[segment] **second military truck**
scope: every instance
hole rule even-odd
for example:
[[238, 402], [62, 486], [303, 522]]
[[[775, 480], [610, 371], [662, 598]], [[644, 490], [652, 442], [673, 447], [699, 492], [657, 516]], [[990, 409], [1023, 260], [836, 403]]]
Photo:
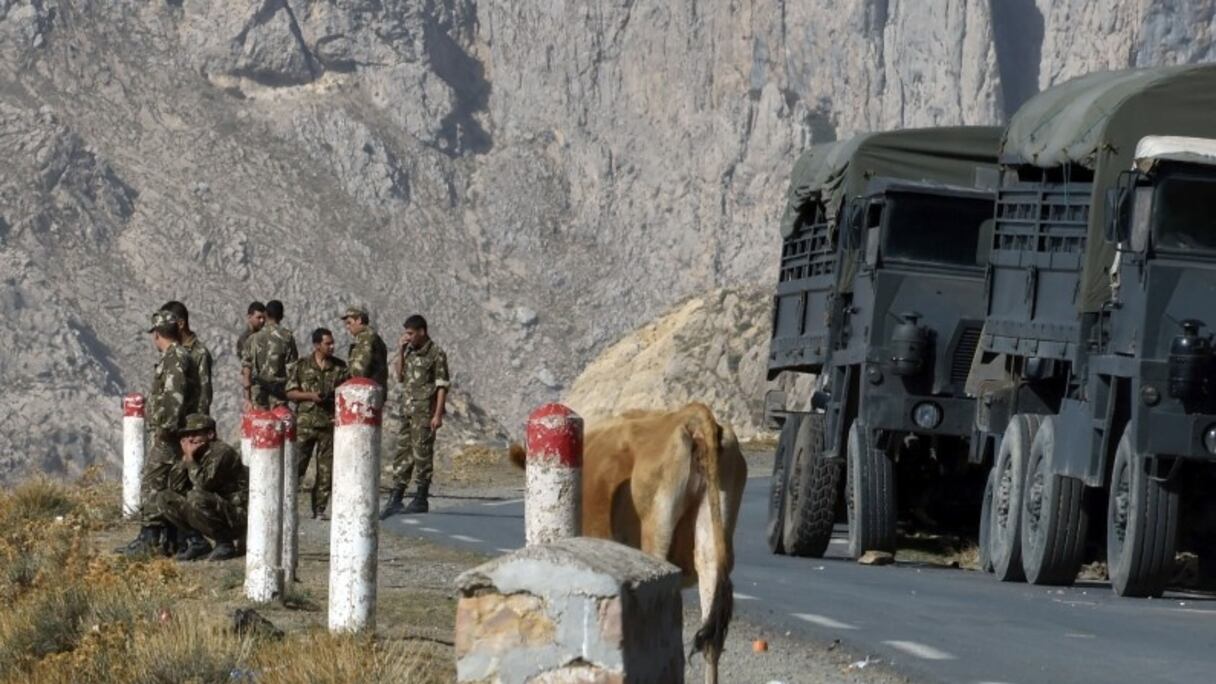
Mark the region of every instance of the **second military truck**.
[[819, 374], [814, 398], [790, 397], [803, 411], [787, 411], [785, 396], [777, 396], [772, 414], [782, 425], [773, 481], [767, 540], [775, 553], [822, 556], [829, 542], [841, 499], [849, 531], [849, 554], [856, 558], [868, 550], [895, 550], [898, 490], [908, 507], [922, 512], [929, 500], [973, 490], [976, 510], [982, 484], [942, 493], [941, 482], [968, 469], [966, 442], [973, 424], [974, 402], [962, 394], [982, 327], [984, 266], [991, 227], [999, 128], [957, 127], [874, 133], [811, 149], [795, 165], [782, 227], [782, 249], [768, 365], [770, 380], [782, 371]]

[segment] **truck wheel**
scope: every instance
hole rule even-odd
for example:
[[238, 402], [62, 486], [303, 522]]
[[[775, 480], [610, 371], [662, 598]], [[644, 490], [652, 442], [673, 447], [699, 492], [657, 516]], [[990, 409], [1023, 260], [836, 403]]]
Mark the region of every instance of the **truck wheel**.
[[1146, 472], [1146, 457], [1136, 453], [1131, 443], [1130, 431], [1126, 429], [1118, 445], [1112, 473], [1107, 515], [1107, 557], [1112, 586], [1118, 595], [1128, 597], [1161, 596], [1173, 570], [1180, 510], [1180, 497], [1176, 487], [1153, 478]]
[[766, 532], [766, 540], [771, 552], [778, 555], [784, 555], [783, 532], [784, 528], [783, 519], [788, 481], [789, 462], [794, 451], [793, 446], [802, 418], [799, 414], [788, 414], [784, 421], [773, 462]]
[[1020, 526], [1021, 562], [1027, 581], [1036, 585], [1072, 585], [1082, 563], [1088, 528], [1088, 509], [1085, 503], [1085, 487], [1082, 480], [1054, 473], [1060, 457], [1056, 448], [1055, 434], [1059, 418], [1053, 416], [1043, 417], [1032, 443], [1023, 490]]
[[787, 556], [822, 557], [831, 540], [840, 468], [839, 463], [828, 458], [824, 452], [825, 418], [824, 414], [811, 414], [803, 417], [797, 431], [787, 479], [788, 484], [785, 497], [782, 541]]
[[1019, 529], [1022, 492], [1030, 449], [1039, 424], [1040, 416], [1027, 414], [1016, 414], [1011, 419], [1002, 438], [994, 470], [994, 487], [988, 543], [994, 575], [1001, 581], [1020, 581], [1024, 579], [1020, 554], [1021, 550]]
[[993, 571], [992, 559], [989, 547], [989, 542], [994, 485], [995, 469], [990, 469], [987, 478], [982, 501], [981, 516], [978, 537], [978, 544], [979, 564], [981, 571], [989, 573]]
[[894, 552], [896, 547], [896, 525], [897, 515], [894, 464], [885, 451], [874, 447], [871, 433], [860, 421], [855, 420], [849, 429], [847, 449], [846, 504], [848, 516], [848, 550], [851, 557], [857, 560], [868, 550]]

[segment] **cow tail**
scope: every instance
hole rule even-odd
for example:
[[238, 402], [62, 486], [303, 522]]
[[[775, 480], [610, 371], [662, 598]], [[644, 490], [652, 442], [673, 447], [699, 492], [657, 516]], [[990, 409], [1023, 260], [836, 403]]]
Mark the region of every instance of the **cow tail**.
[[706, 478], [715, 549], [717, 576], [710, 608], [706, 618], [694, 637], [693, 652], [705, 652], [716, 667], [717, 658], [722, 652], [727, 634], [728, 627], [733, 615], [733, 587], [729, 575], [732, 564], [727, 552], [726, 535], [721, 502], [722, 485], [719, 471], [720, 459], [720, 428], [708, 407], [700, 406], [698, 413], [699, 431], [704, 437], [705, 448], [700, 450], [703, 470]]
[[525, 469], [526, 453], [524, 447], [517, 443], [512, 443], [509, 447], [508, 457], [511, 464], [520, 469]]

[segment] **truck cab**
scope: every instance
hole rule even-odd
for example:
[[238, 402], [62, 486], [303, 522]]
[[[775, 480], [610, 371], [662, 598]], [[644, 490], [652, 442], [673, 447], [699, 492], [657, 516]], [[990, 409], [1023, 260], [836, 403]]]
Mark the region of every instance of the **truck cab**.
[[[992, 464], [981, 552], [999, 579], [1049, 585], [1072, 583], [1083, 561], [1105, 556], [1114, 590], [1121, 596], [1160, 596], [1173, 572], [1176, 552], [1183, 542], [1209, 561], [1213, 555], [1210, 491], [1216, 459], [1216, 393], [1210, 325], [1216, 325], [1216, 217], [1210, 209], [1210, 190], [1216, 189], [1216, 126], [1209, 117], [1216, 93], [1216, 68], [1200, 65], [1097, 73], [1075, 79], [1032, 97], [1012, 119], [1002, 144], [1002, 175], [986, 284], [987, 316], [970, 383], [977, 398], [972, 459]], [[990, 371], [982, 381], [973, 375], [982, 367]]]
[[791, 198], [801, 186], [804, 194], [784, 238], [769, 360], [770, 378], [785, 370], [818, 375], [811, 411], [778, 410], [782, 428], [770, 507], [769, 542], [775, 552], [797, 555], [822, 555], [840, 506], [849, 525], [849, 551], [855, 558], [868, 550], [894, 551], [899, 492], [908, 509], [924, 515], [951, 477], [968, 469], [965, 444], [973, 422], [974, 402], [964, 396], [964, 387], [981, 330], [984, 312], [982, 291], [993, 206], [993, 191], [982, 186], [995, 180], [997, 128], [899, 130], [838, 144], [836, 149], [812, 151], [811, 157], [835, 168], [819, 174], [829, 192], [805, 193], [811, 175], [796, 168]]

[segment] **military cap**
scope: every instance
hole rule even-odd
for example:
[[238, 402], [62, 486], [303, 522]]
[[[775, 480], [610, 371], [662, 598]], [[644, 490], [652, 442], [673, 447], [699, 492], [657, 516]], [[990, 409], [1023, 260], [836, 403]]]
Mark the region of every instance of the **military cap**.
[[151, 317], [151, 327], [146, 331], [150, 333], [155, 331], [166, 332], [171, 332], [176, 329], [180, 319], [173, 312], [165, 310], [160, 310], [153, 313]]
[[177, 431], [179, 435], [183, 435], [198, 432], [213, 431], [215, 427], [214, 419], [208, 415], [200, 413], [195, 413], [187, 416], [184, 425]]
[[339, 320], [343, 320], [354, 317], [354, 318], [367, 317], [368, 314], [365, 308], [353, 305], [347, 307]]

